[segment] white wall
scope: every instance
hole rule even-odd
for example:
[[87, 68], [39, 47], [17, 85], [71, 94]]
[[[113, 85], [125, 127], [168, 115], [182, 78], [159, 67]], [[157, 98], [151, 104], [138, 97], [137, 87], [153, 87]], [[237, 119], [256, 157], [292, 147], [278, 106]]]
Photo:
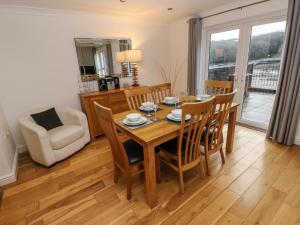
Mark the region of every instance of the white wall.
[[77, 78], [79, 74], [74, 38], [99, 38], [127, 37], [132, 39], [133, 48], [143, 49], [144, 59], [140, 66], [140, 84], [157, 84], [162, 81], [157, 69], [157, 63], [168, 64], [169, 57], [167, 24], [159, 23], [108, 16], [67, 11], [18, 8], [0, 8], [0, 28], [1, 32], [0, 39], [0, 94], [4, 111], [18, 146], [24, 145], [17, 124], [17, 118], [23, 113], [33, 108], [51, 104], [60, 104], [80, 108], [78, 95], [79, 91]]
[[15, 145], [8, 126], [1, 104], [0, 105], [0, 186], [1, 186], [15, 180], [15, 170], [17, 158], [16, 150]]

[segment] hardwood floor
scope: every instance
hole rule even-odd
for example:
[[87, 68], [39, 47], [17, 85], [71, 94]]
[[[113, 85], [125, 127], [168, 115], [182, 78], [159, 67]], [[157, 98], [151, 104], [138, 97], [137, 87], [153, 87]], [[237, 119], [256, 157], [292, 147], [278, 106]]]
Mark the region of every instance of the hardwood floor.
[[226, 153], [226, 165], [221, 165], [219, 153], [212, 159], [211, 176], [203, 180], [200, 179], [198, 168], [185, 173], [185, 194], [179, 193], [179, 188], [177, 174], [166, 167], [162, 167], [162, 181], [158, 186], [158, 199], [159, 205], [152, 210], [146, 205], [144, 179], [142, 175], [135, 178], [133, 183], [132, 200], [127, 202], [125, 179], [120, 179], [119, 183], [114, 184], [113, 179], [112, 156], [105, 138], [101, 138], [70, 158], [49, 168], [42, 167], [32, 162], [27, 154], [21, 154], [19, 161], [19, 170], [17, 182], [4, 187], [3, 199], [0, 211], [0, 224], [106, 224], [173, 224], [201, 224], [205, 225], [214, 224], [222, 225], [227, 224], [242, 224], [247, 225], [258, 224], [262, 225], [267, 224], [300, 225], [300, 147], [288, 147], [266, 141], [263, 133], [238, 126], [236, 130], [236, 135], [233, 153]]

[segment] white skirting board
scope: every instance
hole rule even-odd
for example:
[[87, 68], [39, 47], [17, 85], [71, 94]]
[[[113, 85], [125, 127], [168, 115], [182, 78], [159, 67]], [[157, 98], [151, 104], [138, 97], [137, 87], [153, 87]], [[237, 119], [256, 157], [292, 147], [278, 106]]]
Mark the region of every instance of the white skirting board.
[[8, 175], [2, 176], [0, 178], [0, 186], [4, 186], [5, 185], [16, 181], [17, 180], [17, 176], [18, 160], [18, 155], [19, 153], [16, 149], [13, 162], [12, 170], [11, 173], [7, 174]]
[[296, 137], [294, 141], [295, 146], [296, 145], [299, 145], [300, 147], [300, 137]]

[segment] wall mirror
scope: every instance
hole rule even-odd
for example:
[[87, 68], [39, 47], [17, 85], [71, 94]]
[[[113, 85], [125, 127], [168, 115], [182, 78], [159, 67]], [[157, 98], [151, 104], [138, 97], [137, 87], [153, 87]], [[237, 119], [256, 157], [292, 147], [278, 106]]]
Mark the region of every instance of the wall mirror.
[[90, 38], [75, 38], [75, 43], [77, 54], [80, 72], [82, 81], [98, 80], [98, 79], [110, 76], [120, 76], [118, 77], [130, 76], [130, 64], [126, 62], [120, 62], [120, 59], [118, 59], [116, 53], [132, 49], [131, 39], [112, 39]]

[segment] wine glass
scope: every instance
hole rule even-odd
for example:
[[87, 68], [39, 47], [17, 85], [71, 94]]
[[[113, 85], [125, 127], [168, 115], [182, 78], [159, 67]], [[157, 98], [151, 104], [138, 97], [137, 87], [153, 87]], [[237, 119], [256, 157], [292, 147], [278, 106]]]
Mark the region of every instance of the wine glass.
[[145, 108], [146, 112], [145, 116], [148, 117], [152, 117], [151, 111], [153, 110], [154, 100], [151, 95], [148, 99], [147, 103]]
[[177, 108], [177, 104], [179, 104], [180, 100], [179, 95], [175, 95], [175, 103], [174, 104], [176, 110]]
[[180, 96], [183, 102], [185, 102], [186, 99], [185, 98], [186, 94], [185, 96], [185, 91], [181, 91], [180, 94]]
[[148, 117], [152, 117], [152, 114], [149, 112], [153, 109], [152, 108], [149, 103], [149, 106], [148, 106], [145, 108], [146, 112], [145, 116]]
[[201, 89], [197, 89], [196, 92], [197, 97], [199, 98], [200, 96], [204, 94], [202, 90]]
[[157, 117], [157, 111], [159, 108], [159, 102], [158, 101], [154, 101], [153, 109], [154, 111], [154, 119], [153, 120], [154, 122], [159, 120]]

